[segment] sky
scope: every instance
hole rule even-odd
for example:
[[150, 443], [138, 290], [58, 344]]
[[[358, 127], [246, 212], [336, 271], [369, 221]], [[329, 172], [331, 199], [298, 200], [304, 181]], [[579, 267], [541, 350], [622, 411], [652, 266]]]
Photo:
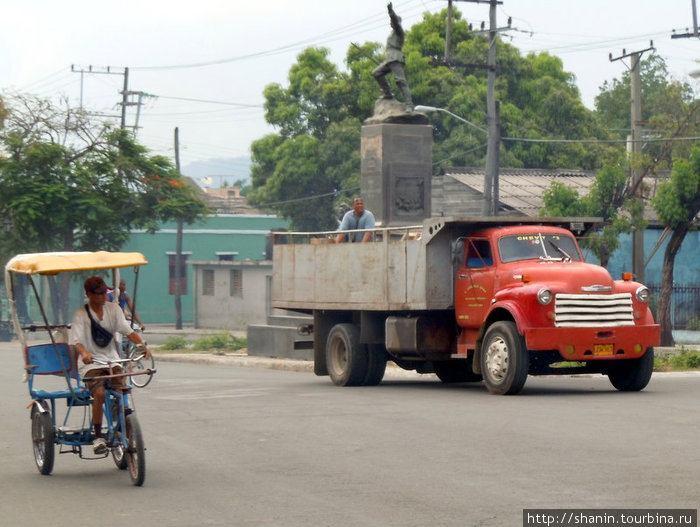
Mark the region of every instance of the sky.
[[[27, 93], [51, 99], [66, 98], [71, 105], [119, 118], [125, 68], [129, 68], [128, 90], [143, 93], [138, 120], [137, 139], [154, 153], [174, 156], [174, 129], [178, 127], [181, 166], [208, 160], [249, 156], [250, 143], [275, 130], [264, 121], [263, 90], [270, 82], [286, 86], [288, 72], [300, 52], [308, 46], [323, 46], [331, 49], [331, 59], [340, 69], [350, 43], [384, 42], [390, 30], [385, 0], [322, 1], [318, 0], [199, 0], [193, 4], [160, 0], [92, 0], [34, 1], [0, 0], [0, 94]], [[696, 38], [671, 38], [672, 32], [682, 34], [693, 31], [692, 0], [503, 0], [496, 13], [499, 28], [512, 17], [512, 29], [501, 36], [524, 53], [544, 50], [562, 59], [565, 70], [574, 73], [584, 104], [591, 109], [603, 83], [621, 77], [630, 61], [609, 61], [609, 56], [648, 49], [651, 42], [665, 60], [674, 79], [695, 83], [688, 73], [700, 69], [700, 41]], [[447, 7], [447, 0], [395, 0], [393, 4], [406, 29], [421, 21], [425, 12], [435, 13]], [[489, 3], [454, 0], [455, 7], [476, 27], [489, 20]], [[247, 178], [247, 166], [211, 164], [212, 177]], [[136, 106], [128, 107], [126, 125], [136, 125]], [[417, 104], [431, 105], [431, 101], [413, 101]]]

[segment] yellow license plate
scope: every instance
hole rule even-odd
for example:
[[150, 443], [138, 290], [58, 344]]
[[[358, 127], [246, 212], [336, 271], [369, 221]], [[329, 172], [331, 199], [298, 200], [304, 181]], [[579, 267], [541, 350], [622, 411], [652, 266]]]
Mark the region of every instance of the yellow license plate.
[[594, 344], [593, 355], [612, 355], [614, 352], [614, 344]]

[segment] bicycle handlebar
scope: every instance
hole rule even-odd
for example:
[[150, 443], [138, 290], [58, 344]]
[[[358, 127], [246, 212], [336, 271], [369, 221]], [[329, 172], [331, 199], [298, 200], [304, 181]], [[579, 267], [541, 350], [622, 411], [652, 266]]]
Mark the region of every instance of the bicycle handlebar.
[[[151, 375], [155, 374], [157, 370], [154, 368], [146, 368], [146, 369], [134, 371], [124, 371], [120, 373], [111, 373], [107, 375], [94, 376], [89, 379], [93, 380], [102, 380], [116, 378], [129, 377], [139, 375]], [[145, 353], [138, 356], [122, 359], [117, 359], [109, 361], [93, 360], [93, 363], [100, 365], [107, 366], [111, 369], [112, 366], [119, 365], [125, 363], [135, 363], [145, 357]]]

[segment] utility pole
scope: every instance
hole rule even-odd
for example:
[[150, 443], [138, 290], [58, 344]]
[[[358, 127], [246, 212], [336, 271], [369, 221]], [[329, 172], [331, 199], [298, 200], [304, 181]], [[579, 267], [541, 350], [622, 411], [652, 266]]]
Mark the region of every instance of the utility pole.
[[450, 59], [451, 39], [452, 19], [452, 0], [448, 0], [447, 15], [446, 23], [445, 46], [445, 51], [444, 55], [446, 63], [449, 63]]
[[688, 32], [683, 34], [672, 34], [671, 39], [683, 38], [699, 38], [700, 34], [698, 29], [697, 16], [696, 0], [691, 0], [692, 7], [693, 25], [693, 33]]
[[[631, 154], [631, 188], [633, 194], [644, 211], [644, 205], [642, 195], [642, 184], [643, 172], [638, 165], [638, 158], [642, 151], [643, 129], [642, 110], [641, 77], [640, 67], [642, 54], [647, 51], [654, 50], [652, 41], [650, 47], [643, 50], [627, 53], [625, 49], [620, 57], [613, 58], [611, 53], [608, 58], [611, 62], [630, 57], [631, 62], [630, 69], [631, 93], [631, 132], [628, 149]], [[644, 238], [644, 230], [635, 229], [632, 237], [633, 271], [636, 281], [644, 283], [645, 279]]]
[[487, 155], [484, 186], [484, 199], [483, 216], [498, 216], [499, 188], [499, 158], [500, 138], [499, 105], [495, 98], [496, 60], [496, 47], [497, 35], [496, 12], [497, 5], [501, 3], [496, 0], [490, 0], [489, 19], [489, 46], [487, 62], [487, 112], [488, 132]]
[[[128, 68], [113, 68], [109, 66], [105, 67], [95, 67], [90, 65], [86, 68], [78, 68], [74, 63], [71, 67], [71, 72], [80, 73], [81, 77], [80, 92], [80, 107], [82, 110], [83, 102], [83, 90], [84, 74], [96, 74], [119, 75], [124, 76], [124, 81], [125, 91], [128, 84]], [[122, 128], [124, 125], [125, 116], [124, 111], [124, 105], [122, 108]]]
[[453, 1], [461, 1], [459, 0], [448, 0], [447, 15], [446, 25], [445, 42], [445, 52], [444, 54], [445, 62], [449, 64], [450, 60], [451, 52], [452, 17], [452, 7]]
[[[499, 104], [495, 97], [496, 65], [496, 52], [497, 36], [500, 31], [512, 29], [510, 18], [507, 27], [501, 29], [497, 25], [497, 6], [504, 2], [498, 0], [460, 0], [475, 3], [489, 3], [489, 26], [488, 33], [489, 45], [486, 69], [487, 69], [487, 113], [488, 131], [487, 154], [484, 181], [484, 201], [482, 212], [484, 216], [498, 216], [499, 194], [499, 161], [500, 139], [500, 117]], [[448, 6], [445, 53], [445, 63], [450, 66], [452, 0], [448, 0]]]
[[[178, 219], [177, 224], [175, 266], [175, 300], [176, 322], [176, 329], [180, 330], [183, 328], [182, 317], [181, 298], [182, 294], [181, 290], [182, 256], [183, 228], [183, 223], [181, 219]], [[179, 129], [177, 126], [174, 131], [174, 145], [176, 169], [180, 174], [179, 139]]]
[[[484, 181], [484, 202], [481, 215], [488, 216], [494, 216], [498, 215], [499, 191], [499, 159], [500, 139], [499, 104], [495, 97], [496, 63], [496, 51], [497, 35], [501, 29], [497, 25], [496, 8], [504, 2], [497, 0], [462, 0], [474, 3], [489, 3], [489, 28], [488, 33], [489, 45], [487, 61], [487, 113], [488, 131], [487, 154]], [[448, 23], [450, 23], [451, 8], [448, 3]], [[450, 43], [446, 42], [446, 51]]]
[[121, 121], [120, 125], [123, 130], [126, 126], [126, 109], [128, 101], [128, 83], [129, 71], [128, 67], [124, 67], [123, 80], [122, 101], [121, 108]]
[[[100, 74], [119, 75], [123, 76], [123, 88], [121, 92], [122, 98], [120, 104], [121, 108], [120, 115], [120, 127], [123, 129], [127, 128], [127, 107], [132, 106], [137, 106], [136, 122], [132, 127], [135, 135], [138, 128], [143, 96], [152, 96], [141, 91], [129, 91], [129, 67], [122, 68], [106, 67], [95, 67], [91, 65], [86, 68], [81, 68], [71, 65], [71, 71], [75, 73], [80, 73], [81, 77], [80, 92], [80, 108], [83, 109], [83, 86], [85, 74]], [[138, 96], [137, 102], [130, 102], [130, 96]], [[115, 118], [114, 114], [106, 117]]]

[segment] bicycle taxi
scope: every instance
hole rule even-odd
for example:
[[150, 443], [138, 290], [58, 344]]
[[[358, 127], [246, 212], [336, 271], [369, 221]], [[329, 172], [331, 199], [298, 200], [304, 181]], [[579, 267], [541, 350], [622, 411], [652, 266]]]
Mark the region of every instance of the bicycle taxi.
[[[104, 454], [94, 455], [91, 447], [94, 436], [92, 417], [92, 397], [79, 375], [75, 353], [68, 345], [68, 334], [73, 313], [83, 304], [82, 285], [84, 279], [94, 274], [111, 275], [105, 282], [119, 284], [120, 270], [133, 267], [134, 298], [138, 279], [138, 268], [148, 263], [141, 253], [99, 252], [27, 253], [15, 256], [6, 264], [5, 277], [13, 324], [25, 361], [25, 376], [32, 401], [29, 406], [34, 457], [39, 473], [47, 475], [53, 471], [56, 444], [60, 453], [75, 453], [82, 459], [102, 459], [111, 455], [117, 467], [122, 470], [128, 469], [133, 485], [141, 486], [145, 479], [145, 449], [141, 429], [136, 415], [131, 383], [142, 375], [151, 378], [156, 368], [143, 368], [143, 355], [131, 353], [125, 358], [105, 364], [106, 369], [121, 366], [122, 372], [101, 376], [106, 381], [106, 394], [103, 411], [102, 435], [108, 444]], [[127, 387], [120, 391], [113, 390], [108, 381], [119, 377], [127, 377]]]

